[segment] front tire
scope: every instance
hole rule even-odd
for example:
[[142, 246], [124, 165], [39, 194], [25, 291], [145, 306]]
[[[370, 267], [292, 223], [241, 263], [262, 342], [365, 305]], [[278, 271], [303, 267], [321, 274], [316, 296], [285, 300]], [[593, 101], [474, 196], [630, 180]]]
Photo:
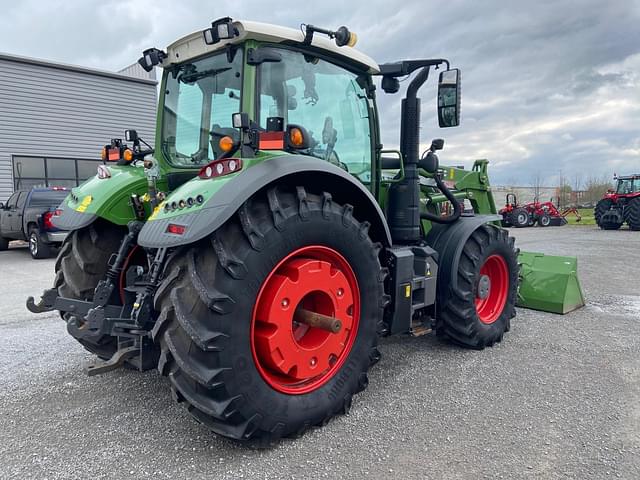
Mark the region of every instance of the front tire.
[[[348, 411], [353, 396], [368, 386], [367, 371], [379, 358], [377, 343], [386, 298], [383, 289], [383, 274], [378, 257], [379, 245], [373, 244], [368, 234], [369, 224], [353, 218], [353, 206], [336, 204], [329, 193], [311, 194], [298, 186], [294, 193], [273, 189], [253, 197], [219, 230], [173, 259], [167, 267], [166, 276], [155, 297], [156, 309], [161, 313], [152, 334], [161, 347], [159, 371], [170, 379], [175, 398], [184, 402], [192, 415], [216, 433], [238, 440], [254, 439], [267, 445], [281, 437], [298, 436], [312, 426], [323, 424], [336, 415]], [[335, 334], [297, 323], [293, 314], [297, 306], [339, 318], [344, 323], [341, 333]]]
[[[66, 298], [89, 301], [93, 299], [94, 290], [100, 280], [104, 279], [108, 268], [107, 263], [111, 254], [117, 251], [125, 233], [123, 229], [112, 224], [99, 220], [87, 227], [70, 232], [63, 243], [56, 260], [55, 267], [56, 275], [54, 285], [58, 290], [59, 295]], [[83, 345], [85, 349], [101, 358], [106, 359], [110, 358], [117, 351], [117, 342], [115, 337], [98, 334], [81, 338], [75, 338]], [[74, 322], [70, 313], [61, 312], [63, 319], [68, 322]], [[82, 325], [75, 326], [82, 329]]]
[[505, 332], [509, 331], [511, 319], [515, 316], [515, 305], [517, 297], [518, 271], [517, 252], [514, 246], [514, 240], [505, 230], [486, 224], [474, 231], [464, 245], [459, 261], [457, 275], [457, 285], [447, 284], [447, 293], [440, 306], [436, 327], [437, 334], [461, 346], [476, 349], [481, 349], [501, 341]]
[[616, 230], [621, 227], [622, 223], [610, 222], [605, 222], [602, 218], [607, 211], [609, 211], [614, 204], [610, 199], [605, 198], [600, 200], [596, 205], [594, 209], [594, 214], [595, 220], [600, 229], [607, 230]]
[[547, 227], [551, 225], [551, 218], [549, 214], [545, 213], [539, 217], [538, 221], [538, 225], [541, 227]]

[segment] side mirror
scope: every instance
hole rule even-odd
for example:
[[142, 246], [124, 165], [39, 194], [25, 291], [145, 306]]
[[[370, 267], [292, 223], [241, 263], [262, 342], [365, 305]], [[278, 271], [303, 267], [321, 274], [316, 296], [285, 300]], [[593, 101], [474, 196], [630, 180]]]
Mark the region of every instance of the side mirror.
[[433, 139], [432, 142], [430, 149], [432, 151], [442, 150], [444, 146], [444, 139]]
[[129, 142], [136, 142], [138, 139], [138, 135], [136, 130], [125, 130], [125, 140]]
[[452, 69], [440, 73], [438, 89], [438, 116], [439, 126], [442, 128], [459, 126], [460, 122], [461, 88], [460, 83], [461, 77], [459, 69]]

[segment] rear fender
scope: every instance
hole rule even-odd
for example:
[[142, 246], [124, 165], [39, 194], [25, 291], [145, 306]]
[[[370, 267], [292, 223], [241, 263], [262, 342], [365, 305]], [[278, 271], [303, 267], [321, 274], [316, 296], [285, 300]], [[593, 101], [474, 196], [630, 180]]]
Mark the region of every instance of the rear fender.
[[147, 190], [147, 183], [143, 168], [130, 166], [109, 166], [111, 177], [103, 179], [94, 176], [72, 190], [60, 206], [61, 214], [53, 218], [52, 222], [57, 228], [65, 230], [77, 230], [90, 224], [98, 218], [102, 218], [116, 225], [125, 225], [130, 221], [135, 219], [134, 211], [130, 205], [130, 199], [132, 194], [144, 195]]
[[[337, 202], [354, 205], [354, 216], [361, 221], [371, 222], [370, 233], [373, 240], [380, 242], [387, 246], [391, 244], [391, 238], [384, 214], [372, 194], [355, 178], [337, 166], [312, 157], [297, 155], [283, 155], [262, 162], [250, 167], [226, 181], [201, 207], [188, 213], [164, 215], [160, 211], [146, 223], [140, 233], [137, 243], [148, 248], [174, 247], [193, 243], [209, 235], [221, 226], [254, 194], [272, 185], [305, 186], [316, 191], [328, 191]], [[217, 180], [206, 180], [195, 178], [174, 192], [167, 202], [184, 197], [184, 191], [193, 196], [197, 182], [211, 182]], [[178, 235], [166, 232], [170, 223], [185, 226], [184, 234]]]

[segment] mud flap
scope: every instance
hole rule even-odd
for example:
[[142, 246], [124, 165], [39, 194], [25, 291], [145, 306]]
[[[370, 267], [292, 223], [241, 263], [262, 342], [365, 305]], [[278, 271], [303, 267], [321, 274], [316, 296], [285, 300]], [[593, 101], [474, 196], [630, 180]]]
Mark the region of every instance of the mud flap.
[[585, 299], [577, 275], [577, 257], [555, 256], [532, 252], [520, 252], [518, 259], [520, 266], [520, 282], [518, 292], [517, 306], [554, 313], [565, 314], [585, 305]]

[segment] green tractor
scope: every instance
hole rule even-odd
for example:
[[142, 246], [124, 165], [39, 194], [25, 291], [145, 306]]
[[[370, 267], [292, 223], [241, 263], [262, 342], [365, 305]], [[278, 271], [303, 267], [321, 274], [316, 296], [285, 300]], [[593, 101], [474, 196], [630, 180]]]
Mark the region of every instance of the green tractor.
[[[441, 166], [436, 153], [445, 143], [438, 138], [420, 155], [420, 88], [433, 70], [438, 70], [438, 117], [440, 127], [458, 126], [460, 113], [460, 72], [443, 59], [411, 60], [380, 65], [352, 48], [356, 37], [345, 27], [332, 31], [308, 25], [299, 30], [221, 18], [208, 28], [180, 39], [165, 50], [147, 49], [139, 61], [144, 68], [163, 67], [154, 149], [131, 130], [105, 147], [97, 175], [71, 191], [54, 223], [71, 231], [57, 258], [55, 284], [37, 304], [31, 296], [26, 303], [31, 312], [59, 310], [70, 334], [98, 358], [88, 371], [96, 375], [124, 365], [142, 370], [157, 367], [170, 381], [174, 395], [198, 421], [227, 438], [268, 442], [299, 434], [349, 409], [353, 395], [367, 387], [367, 371], [379, 360], [378, 337], [393, 334], [421, 335], [432, 331], [456, 345], [480, 350], [501, 341], [515, 314], [519, 266], [514, 241], [501, 227], [487, 176], [487, 160], [476, 161], [471, 170]], [[375, 82], [377, 76], [386, 95], [398, 92], [400, 79], [414, 74], [402, 103], [400, 151], [385, 150], [381, 144]]]

